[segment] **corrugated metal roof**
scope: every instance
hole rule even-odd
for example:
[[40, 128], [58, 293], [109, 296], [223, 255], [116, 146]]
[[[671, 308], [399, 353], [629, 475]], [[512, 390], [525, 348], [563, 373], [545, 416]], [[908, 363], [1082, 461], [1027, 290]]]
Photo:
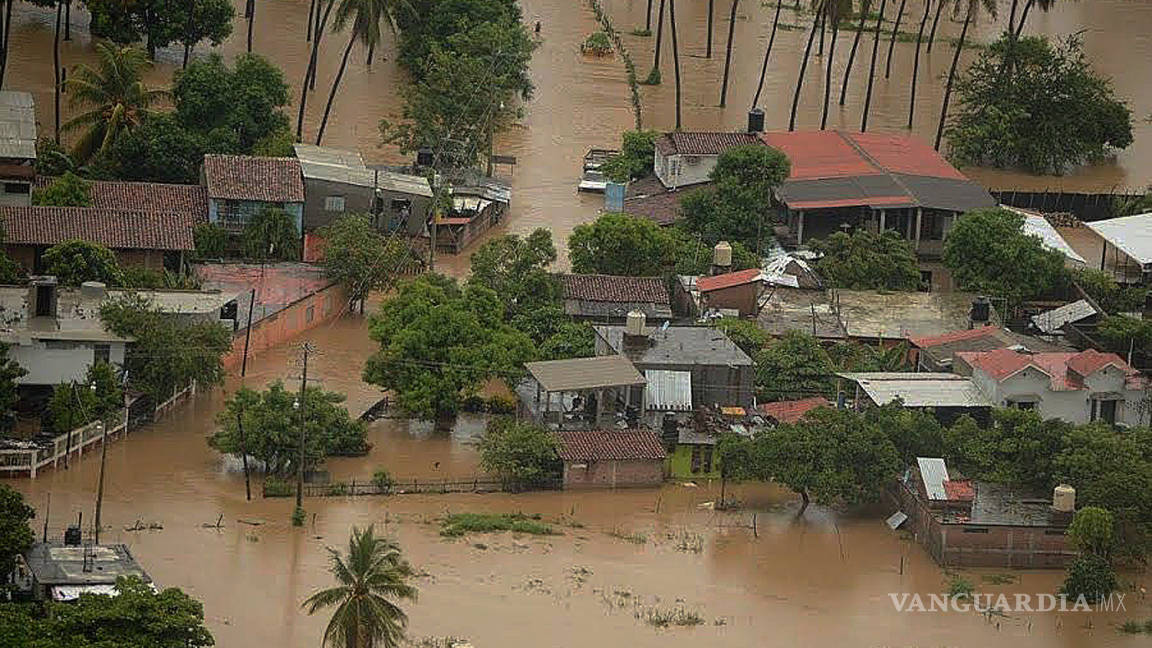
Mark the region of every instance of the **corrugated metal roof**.
[[1024, 217], [1023, 232], [1040, 238], [1045, 246], [1061, 253], [1075, 265], [1080, 266], [1086, 265], [1085, 259], [1075, 251], [1043, 215], [1025, 210], [1001, 204], [1001, 208]]
[[0, 157], [9, 158], [36, 159], [35, 145], [37, 134], [36, 129], [34, 101], [30, 93], [17, 91], [0, 91]]
[[905, 407], [990, 407], [991, 403], [970, 378], [947, 373], [915, 373], [867, 372], [863, 373], [843, 373], [839, 375], [858, 384], [875, 404], [884, 405], [900, 399]]
[[642, 385], [646, 383], [645, 379], [628, 359], [620, 355], [608, 355], [596, 357], [534, 362], [525, 363], [525, 367], [533, 377], [548, 392], [569, 391], [621, 386]]
[[1032, 316], [1031, 320], [1034, 326], [1045, 334], [1052, 334], [1062, 328], [1065, 324], [1077, 322], [1097, 314], [1097, 310], [1086, 300], [1079, 300], [1048, 311]]
[[1084, 224], [1091, 229], [1109, 243], [1137, 262], [1143, 265], [1152, 264], [1152, 212], [1143, 214], [1087, 223]]
[[927, 495], [930, 500], [947, 500], [947, 494], [944, 483], [950, 480], [944, 458], [930, 458], [918, 457], [917, 462]]
[[421, 176], [399, 173], [382, 169], [374, 170], [366, 167], [359, 152], [300, 144], [295, 144], [296, 156], [300, 162], [304, 178], [349, 184], [364, 187], [377, 187], [383, 190], [428, 197], [432, 197], [433, 193], [427, 179]]
[[691, 373], [686, 371], [658, 370], [646, 370], [644, 373], [647, 383], [645, 388], [647, 409], [659, 411], [690, 411], [692, 407]]

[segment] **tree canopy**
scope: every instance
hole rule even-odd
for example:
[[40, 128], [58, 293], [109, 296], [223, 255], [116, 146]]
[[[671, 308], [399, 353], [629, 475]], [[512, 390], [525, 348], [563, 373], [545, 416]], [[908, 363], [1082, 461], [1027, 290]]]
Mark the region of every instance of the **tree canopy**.
[[6, 578], [15, 569], [17, 556], [28, 550], [36, 538], [28, 524], [35, 516], [35, 510], [26, 504], [22, 494], [6, 484], [0, 484], [0, 577]]
[[92, 16], [92, 34], [123, 44], [144, 40], [150, 57], [154, 58], [157, 49], [176, 42], [192, 46], [204, 39], [218, 45], [231, 34], [234, 11], [228, 0], [137, 0], [126, 4], [120, 0], [84, 0]]
[[16, 381], [28, 373], [18, 362], [9, 356], [10, 345], [0, 342], [0, 428], [6, 429], [13, 423], [15, 416], [13, 409], [19, 399], [19, 388]]
[[1141, 286], [1120, 286], [1110, 273], [1092, 268], [1080, 268], [1072, 272], [1072, 279], [1107, 313], [1114, 314], [1135, 312], [1142, 309], [1148, 292], [1148, 288]]
[[674, 243], [670, 235], [651, 220], [618, 213], [604, 213], [595, 222], [577, 225], [568, 241], [570, 259], [574, 273], [593, 273], [630, 276], [653, 276], [662, 274], [674, 261]]
[[289, 104], [288, 86], [281, 71], [266, 59], [256, 54], [243, 54], [235, 58], [231, 69], [219, 55], [214, 54], [204, 59], [193, 62], [184, 70], [175, 72], [172, 91], [178, 120], [182, 126], [205, 137], [208, 145], [208, 152], [242, 154], [250, 153], [257, 142], [279, 131], [287, 131], [290, 127], [289, 118], [281, 109]]
[[916, 254], [913, 245], [892, 229], [876, 234], [861, 228], [850, 234], [837, 232], [822, 240], [812, 240], [809, 247], [823, 255], [816, 263], [817, 270], [831, 286], [851, 290], [876, 290], [915, 291], [920, 285], [920, 275]]
[[351, 299], [363, 301], [372, 291], [389, 289], [398, 278], [400, 269], [411, 257], [410, 249], [401, 239], [386, 237], [375, 228], [371, 216], [366, 214], [349, 214], [339, 218], [319, 231], [324, 243], [322, 264], [328, 277], [349, 285]]
[[1073, 166], [1102, 159], [1112, 152], [1132, 144], [1131, 111], [1124, 102], [1116, 98], [1111, 82], [1095, 73], [1087, 61], [1079, 34], [1053, 45], [1044, 36], [1016, 38], [1005, 35], [982, 52], [955, 84], [961, 108], [951, 117], [948, 132], [950, 156], [960, 164], [1025, 169], [1033, 173], [1061, 173]]
[[83, 179], [68, 170], [61, 176], [55, 179], [45, 187], [33, 189], [31, 197], [33, 205], [44, 206], [57, 206], [88, 207], [92, 205], [91, 194], [91, 182]]
[[[300, 398], [297, 391], [286, 389], [282, 382], [274, 381], [263, 392], [241, 387], [228, 399], [216, 418], [219, 427], [209, 440], [211, 446], [224, 453], [241, 455], [246, 446], [248, 455], [262, 462], [267, 473], [275, 475], [291, 475], [299, 467], [300, 445], [300, 410], [293, 405]], [[353, 419], [342, 405], [345, 399], [344, 395], [309, 386], [305, 391], [303, 404], [305, 429], [305, 469], [312, 469], [329, 456], [355, 456], [367, 454], [369, 446], [365, 439], [365, 426], [363, 422]], [[242, 421], [243, 435], [239, 432]]]
[[601, 165], [601, 170], [607, 178], [615, 182], [621, 183], [645, 177], [653, 173], [655, 149], [655, 141], [661, 134], [656, 130], [636, 130], [626, 131], [623, 135], [620, 153], [613, 156]]
[[88, 368], [83, 382], [66, 382], [55, 386], [52, 397], [49, 401], [46, 414], [52, 430], [58, 434], [66, 433], [98, 419], [103, 420], [107, 426], [116, 425], [111, 416], [124, 407], [124, 403], [120, 372], [108, 362], [95, 362]]
[[722, 153], [710, 175], [712, 187], [691, 193], [682, 200], [682, 225], [687, 231], [700, 236], [705, 243], [712, 245], [721, 240], [738, 241], [755, 251], [772, 237], [765, 222], [770, 210], [773, 190], [788, 178], [790, 171], [790, 161], [783, 153], [771, 147], [760, 145], [746, 145], [732, 148]]
[[208, 141], [199, 131], [186, 128], [173, 113], [161, 113], [145, 117], [139, 126], [119, 138], [102, 161], [102, 168], [108, 176], [119, 180], [191, 184], [197, 182], [204, 154], [209, 151]]
[[1045, 247], [1040, 237], [1023, 233], [1023, 216], [1003, 209], [994, 208], [968, 212], [957, 220], [945, 240], [943, 260], [961, 289], [1006, 299], [1010, 309], [1017, 307], [1025, 300], [1036, 298], [1062, 286], [1067, 279], [1063, 255], [1059, 252]]
[[274, 207], [264, 207], [246, 222], [241, 233], [242, 244], [245, 256], [250, 259], [265, 260], [298, 260], [300, 256], [300, 233], [292, 216], [282, 208]]
[[561, 466], [557, 452], [558, 443], [555, 435], [544, 427], [506, 417], [499, 417], [490, 421], [479, 443], [480, 463], [482, 468], [508, 484], [534, 485], [559, 475]]
[[754, 358], [756, 365], [756, 386], [761, 399], [768, 401], [792, 400], [817, 395], [832, 396], [835, 392], [834, 368], [830, 356], [815, 337], [799, 331], [788, 331], [759, 351]]
[[556, 303], [560, 296], [560, 286], [555, 277], [547, 269], [556, 259], [557, 255], [549, 229], [538, 228], [524, 238], [513, 234], [501, 236], [487, 241], [472, 254], [470, 283], [481, 285], [493, 291], [504, 302], [506, 318], [514, 319], [519, 316]]
[[505, 323], [503, 304], [494, 292], [480, 285], [467, 284], [463, 289], [453, 280], [433, 273], [419, 277], [400, 285], [394, 297], [384, 302], [370, 324], [371, 338], [381, 346], [366, 362], [363, 379], [393, 392], [398, 409], [421, 418], [442, 420], [458, 413], [462, 398], [474, 394], [485, 380], [498, 377], [513, 380], [519, 376], [522, 363], [534, 354], [530, 338]]
[[67, 286], [77, 286], [88, 281], [99, 281], [111, 286], [120, 285], [123, 281], [123, 273], [113, 253], [101, 244], [78, 239], [73, 239], [48, 248], [43, 254], [42, 259], [46, 274], [54, 275], [60, 284]]

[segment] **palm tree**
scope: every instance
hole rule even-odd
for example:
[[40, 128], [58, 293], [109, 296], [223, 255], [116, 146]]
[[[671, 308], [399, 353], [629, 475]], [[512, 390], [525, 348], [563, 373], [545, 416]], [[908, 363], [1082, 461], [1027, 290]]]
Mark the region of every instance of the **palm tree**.
[[947, 0], [937, 0], [937, 5], [931, 28], [929, 35], [926, 51], [930, 54], [934, 41], [934, 39], [942, 10]]
[[845, 102], [846, 93], [854, 61], [862, 33], [865, 31], [865, 23], [867, 14], [870, 7], [870, 0], [862, 0], [860, 9], [859, 22], [856, 29], [848, 61], [847, 62], [842, 83], [839, 101], [839, 105], [843, 106]]
[[310, 89], [314, 89], [317, 65], [318, 51], [320, 44], [320, 38], [336, 0], [328, 0], [327, 7], [324, 12], [322, 19], [317, 20], [315, 38], [309, 38], [312, 44], [309, 62], [301, 89], [301, 97], [298, 109], [298, 118], [296, 134], [296, 141], [302, 141], [302, 132], [307, 96]]
[[246, 7], [245, 16], [247, 19], [247, 29], [246, 50], [247, 54], [252, 52], [253, 32], [254, 17], [256, 4], [255, 0], [247, 0]]
[[645, 31], [650, 35], [651, 31], [651, 13], [653, 2], [652, 0], [647, 0]]
[[869, 73], [861, 124], [861, 132], [866, 132], [872, 94], [874, 84], [875, 68], [878, 49], [881, 24], [882, 23], [887, 0], [881, 0], [881, 3], [874, 31], [874, 39], [870, 62]]
[[1047, 12], [1056, 4], [1056, 0], [1028, 0], [1025, 5], [1021, 14], [1018, 22], [1015, 27], [1015, 37], [1019, 39], [1031, 8], [1035, 5], [1039, 7], [1042, 11]]
[[681, 79], [677, 35], [675, 16], [675, 0], [668, 0], [669, 10], [669, 21], [671, 33], [674, 65], [675, 91], [675, 130], [680, 131], [682, 126], [681, 113], [682, 98], [681, 87]]
[[931, 5], [931, 1], [926, 1], [923, 14], [919, 26], [916, 43], [916, 47], [913, 70], [911, 79], [909, 111], [907, 126], [908, 130], [913, 128], [913, 119], [915, 107], [917, 80], [921, 50], [921, 45]]
[[795, 131], [796, 114], [804, 77], [817, 29], [821, 29], [821, 19], [825, 0], [818, 0], [817, 8], [817, 13], [807, 41], [796, 85], [794, 91], [794, 95], [791, 109], [789, 125], [789, 131]]
[[61, 126], [61, 93], [62, 89], [60, 51], [60, 33], [63, 3], [57, 0], [56, 5], [56, 11], [54, 45], [53, 51], [54, 57], [54, 117], [55, 121], [54, 138], [56, 144], [60, 144]]
[[77, 165], [81, 165], [95, 153], [107, 151], [123, 130], [129, 130], [140, 124], [144, 117], [152, 113], [150, 107], [159, 100], [168, 96], [167, 90], [147, 88], [142, 80], [142, 71], [152, 65], [143, 51], [130, 47], [121, 47], [100, 41], [95, 47], [98, 61], [96, 68], [81, 63], [67, 82], [70, 107], [92, 107], [89, 111], [76, 116], [63, 125], [64, 132], [87, 128], [75, 144], [72, 155]]
[[895, 42], [902, 19], [907, 0], [901, 0], [898, 9], [898, 13], [893, 26], [886, 58], [885, 71], [884, 79], [888, 79], [890, 75], [891, 64]]
[[[968, 29], [976, 12], [981, 8], [988, 12], [990, 16], [996, 17], [996, 0], [957, 0], [957, 5], [961, 2], [966, 2], [967, 6], [965, 13], [965, 18], [960, 36], [957, 41], [946, 84], [945, 92], [942, 104], [939, 122], [934, 144], [934, 149], [939, 150], [945, 126], [952, 88], [960, 54], [964, 46]], [[1024, 11], [1026, 16], [1027, 4]], [[1024, 15], [1020, 18], [1023, 22]]]
[[15, 0], [6, 0], [4, 8], [3, 28], [0, 32], [0, 89], [2, 89], [8, 59], [10, 30], [12, 19], [12, 7]]
[[414, 575], [413, 568], [402, 558], [400, 547], [393, 541], [375, 536], [373, 524], [362, 531], [353, 527], [346, 556], [334, 549], [329, 549], [331, 564], [329, 570], [337, 580], [337, 586], [314, 593], [302, 604], [310, 615], [330, 606], [335, 608], [324, 635], [323, 643], [334, 648], [394, 648], [401, 645], [408, 618], [396, 603], [401, 599], [416, 600], [417, 589], [406, 582]]
[[346, 68], [349, 55], [354, 44], [359, 40], [365, 47], [372, 48], [379, 42], [381, 36], [380, 25], [381, 21], [386, 21], [390, 29], [394, 30], [393, 11], [395, 7], [394, 0], [342, 0], [335, 14], [334, 27], [338, 32], [351, 21], [352, 25], [350, 37], [342, 58], [341, 64], [331, 90], [315, 143], [320, 146], [337, 90]]
[[714, 17], [714, 0], [708, 0], [707, 16], [706, 31], [707, 29], [706, 44], [706, 54], [705, 58], [711, 59], [712, 55], [713, 36], [714, 26], [713, 15]]
[[834, 55], [840, 17], [844, 10], [851, 11], [851, 0], [827, 0], [825, 8], [826, 18], [832, 22], [832, 30], [829, 48], [829, 55], [826, 61], [825, 82], [825, 90], [822, 109], [821, 130], [826, 129], [829, 104], [832, 87], [832, 70], [834, 62]]
[[727, 40], [725, 63], [724, 69], [720, 101], [719, 106], [723, 108], [726, 104], [726, 97], [728, 86], [735, 22], [737, 13], [738, 0], [733, 0], [732, 5]]
[[776, 9], [769, 41], [766, 48], [756, 92], [752, 102], [751, 108], [756, 108], [760, 98], [765, 78], [769, 60], [778, 26], [783, 0], [776, 3]]
[[657, 28], [653, 64], [652, 68], [646, 80], [646, 83], [653, 84], [659, 84], [661, 75], [660, 70], [660, 63], [665, 10], [665, 0], [660, 0], [658, 12]]

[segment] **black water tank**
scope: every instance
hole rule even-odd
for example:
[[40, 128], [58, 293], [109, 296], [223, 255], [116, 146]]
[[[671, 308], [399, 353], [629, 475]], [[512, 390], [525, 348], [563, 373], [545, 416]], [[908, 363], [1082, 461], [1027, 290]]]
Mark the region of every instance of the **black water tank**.
[[759, 108], [754, 108], [748, 112], [748, 133], [758, 133], [764, 131], [765, 115], [763, 110]]
[[990, 302], [986, 297], [981, 296], [972, 301], [971, 320], [974, 324], [986, 324], [990, 319]]
[[80, 546], [82, 543], [81, 528], [77, 525], [72, 525], [66, 528], [64, 536], [64, 542], [65, 546]]
[[433, 165], [434, 159], [434, 155], [432, 149], [428, 148], [422, 148], [417, 151], [417, 165], [423, 167], [429, 167]]

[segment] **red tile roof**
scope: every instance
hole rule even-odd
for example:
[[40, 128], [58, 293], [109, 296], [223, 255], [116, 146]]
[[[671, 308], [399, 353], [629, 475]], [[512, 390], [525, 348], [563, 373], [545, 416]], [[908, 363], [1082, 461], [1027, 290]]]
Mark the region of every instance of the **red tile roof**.
[[888, 172], [960, 180], [968, 179], [948, 162], [940, 153], [929, 146], [928, 142], [915, 137], [899, 134], [844, 132], [843, 135], [851, 141], [880, 168]]
[[595, 274], [565, 274], [560, 276], [565, 299], [623, 303], [643, 303], [670, 304], [669, 293], [661, 277], [636, 277]]
[[970, 480], [947, 480], [942, 483], [946, 494], [946, 499], [950, 501], [972, 501], [974, 498], [975, 490]]
[[209, 197], [219, 199], [245, 200], [263, 202], [304, 202], [304, 190], [300, 163], [296, 158], [284, 157], [264, 157], [209, 154], [204, 157], [204, 175]]
[[785, 401], [759, 404], [757, 409], [760, 413], [769, 417], [780, 423], [795, 423], [802, 419], [804, 415], [810, 411], [819, 407], [826, 407], [832, 405], [826, 398], [817, 396], [793, 401]]
[[663, 460], [666, 456], [665, 451], [654, 431], [646, 428], [632, 428], [623, 430], [615, 429], [604, 430], [560, 431], [556, 433], [559, 441], [558, 455], [564, 462], [584, 462], [618, 460]]
[[1123, 370], [1131, 369], [1116, 353], [1102, 353], [1093, 349], [1088, 349], [1077, 354], [1067, 361], [1067, 367], [1083, 377], [1087, 377], [1105, 367], [1111, 365]]
[[0, 206], [0, 221], [6, 234], [5, 243], [15, 245], [51, 246], [68, 240], [79, 239], [96, 242], [112, 249], [125, 249], [183, 251], [194, 250], [193, 227], [205, 218], [173, 212], [144, 211], [129, 209], [99, 209], [95, 208]]
[[[141, 211], [178, 212], [205, 218], [208, 210], [206, 188], [201, 185], [191, 185], [137, 182], [107, 181], [92, 181], [91, 186], [92, 208], [119, 209], [124, 208]], [[38, 176], [35, 183], [37, 188], [43, 188], [53, 183], [57, 178], [43, 176]]]
[[658, 137], [655, 144], [658, 151], [664, 155], [680, 154], [685, 155], [718, 155], [731, 148], [743, 145], [755, 145], [760, 143], [759, 139], [753, 134], [740, 132], [670, 132]]
[[1126, 374], [1126, 387], [1139, 388], [1144, 383], [1139, 373], [1114, 353], [1102, 353], [1092, 350], [1075, 353], [1038, 353], [1032, 354], [1006, 349], [985, 352], [960, 352], [955, 354], [974, 369], [978, 369], [999, 382], [1005, 380], [1029, 366], [1050, 376], [1050, 388], [1054, 391], [1071, 391], [1084, 389], [1083, 379], [1108, 365], [1114, 365]]
[[760, 269], [754, 268], [752, 269], [744, 270], [711, 276], [698, 278], [696, 282], [698, 290], [702, 293], [714, 291], [755, 282], [762, 281], [762, 277], [763, 273]]
[[992, 335], [997, 332], [997, 328], [992, 326], [986, 326], [966, 330], [956, 331], [934, 336], [917, 337], [908, 339], [911, 344], [919, 348], [928, 348], [944, 344], [948, 344], [964, 340], [976, 339]]

